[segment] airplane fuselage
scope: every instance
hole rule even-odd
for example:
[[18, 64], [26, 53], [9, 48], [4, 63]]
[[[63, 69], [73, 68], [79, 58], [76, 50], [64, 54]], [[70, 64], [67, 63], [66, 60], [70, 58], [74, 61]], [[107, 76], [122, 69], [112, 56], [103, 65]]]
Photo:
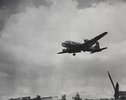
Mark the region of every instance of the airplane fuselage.
[[[77, 52], [82, 52], [80, 51], [86, 52], [84, 51], [94, 52], [98, 52], [104, 50], [102, 49], [107, 49], [107, 47], [103, 48], [96, 48], [95, 46], [91, 46], [91, 47], [87, 45], [79, 43], [78, 43], [71, 41], [66, 41], [62, 43], [62, 46], [66, 48], [67, 49], [63, 49], [64, 52], [72, 53]], [[71, 48], [73, 49], [70, 49]]]

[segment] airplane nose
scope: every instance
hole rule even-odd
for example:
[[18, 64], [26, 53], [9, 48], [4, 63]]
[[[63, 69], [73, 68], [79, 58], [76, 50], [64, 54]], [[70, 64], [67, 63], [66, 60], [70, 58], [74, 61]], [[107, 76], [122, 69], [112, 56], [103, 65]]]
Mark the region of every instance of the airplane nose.
[[62, 43], [62, 46], [65, 47], [67, 45], [64, 43]]

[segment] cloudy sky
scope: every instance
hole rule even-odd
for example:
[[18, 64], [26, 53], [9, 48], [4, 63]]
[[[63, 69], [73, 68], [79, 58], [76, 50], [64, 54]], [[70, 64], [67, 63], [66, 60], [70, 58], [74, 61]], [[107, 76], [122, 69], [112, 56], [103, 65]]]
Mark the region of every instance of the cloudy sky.
[[[11, 97], [26, 96], [36, 96], [38, 93], [42, 96], [60, 96], [63, 94], [67, 94], [67, 96], [71, 98], [73, 96], [78, 92], [80, 93], [81, 97], [86, 98], [94, 98], [109, 97], [109, 98], [113, 96], [113, 89], [109, 79], [107, 75], [107, 70], [109, 70], [115, 82], [118, 81], [120, 85], [120, 90], [126, 90], [126, 49], [126, 20], [125, 22], [126, 14], [126, 4], [125, 0], [0, 0], [0, 100], [6, 100]], [[74, 58], [71, 54], [59, 55], [56, 53], [62, 50], [61, 43], [66, 40], [71, 40], [79, 42], [83, 42], [83, 38], [91, 39], [96, 36], [105, 31], [109, 33], [99, 41], [102, 47], [107, 46], [108, 49], [96, 54], [83, 53], [79, 53]]]

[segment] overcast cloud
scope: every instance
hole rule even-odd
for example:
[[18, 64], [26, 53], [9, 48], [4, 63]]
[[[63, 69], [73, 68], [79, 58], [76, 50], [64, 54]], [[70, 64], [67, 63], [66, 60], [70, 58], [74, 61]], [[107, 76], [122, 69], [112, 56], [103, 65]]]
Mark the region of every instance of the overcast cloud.
[[[126, 27], [125, 29], [126, 23], [125, 19], [126, 17], [126, 4], [124, 0], [94, 0], [90, 1], [84, 0], [85, 1], [79, 0], [38, 0], [36, 4], [36, 1], [18, 2], [15, 4], [13, 2], [7, 5], [8, 1], [7, 1], [1, 5], [1, 11], [3, 11], [0, 16], [2, 23], [1, 22], [0, 51], [0, 100], [6, 100], [10, 97], [25, 96], [36, 96], [38, 93], [42, 96], [58, 95], [67, 94], [70, 98], [76, 94], [76, 91], [80, 93], [82, 97], [90, 98], [113, 97], [113, 89], [107, 75], [107, 70], [111, 70], [110, 71], [114, 80], [120, 82], [120, 89], [121, 89], [126, 90], [126, 73], [126, 65], [125, 61], [126, 57]], [[74, 58], [71, 54], [60, 55], [56, 53], [62, 50], [61, 43], [66, 40], [71, 40], [79, 42], [83, 42], [83, 38], [87, 38], [90, 39], [96, 36], [105, 31], [107, 31], [109, 34], [104, 37], [100, 40], [101, 47], [107, 46], [108, 49], [96, 54], [82, 53], [77, 54]], [[14, 7], [10, 10], [15, 11], [15, 12], [8, 11], [10, 6]], [[21, 7], [15, 6], [17, 3]], [[1, 16], [4, 16], [9, 14], [6, 18]], [[7, 10], [5, 12], [5, 7]]]

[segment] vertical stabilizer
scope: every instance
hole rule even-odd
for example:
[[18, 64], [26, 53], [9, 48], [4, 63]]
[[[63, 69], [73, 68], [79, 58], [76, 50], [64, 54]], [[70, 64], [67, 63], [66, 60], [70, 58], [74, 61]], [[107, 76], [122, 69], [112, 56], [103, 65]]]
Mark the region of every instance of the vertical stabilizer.
[[100, 49], [99, 41], [98, 43], [97, 41], [95, 47], [99, 49]]

